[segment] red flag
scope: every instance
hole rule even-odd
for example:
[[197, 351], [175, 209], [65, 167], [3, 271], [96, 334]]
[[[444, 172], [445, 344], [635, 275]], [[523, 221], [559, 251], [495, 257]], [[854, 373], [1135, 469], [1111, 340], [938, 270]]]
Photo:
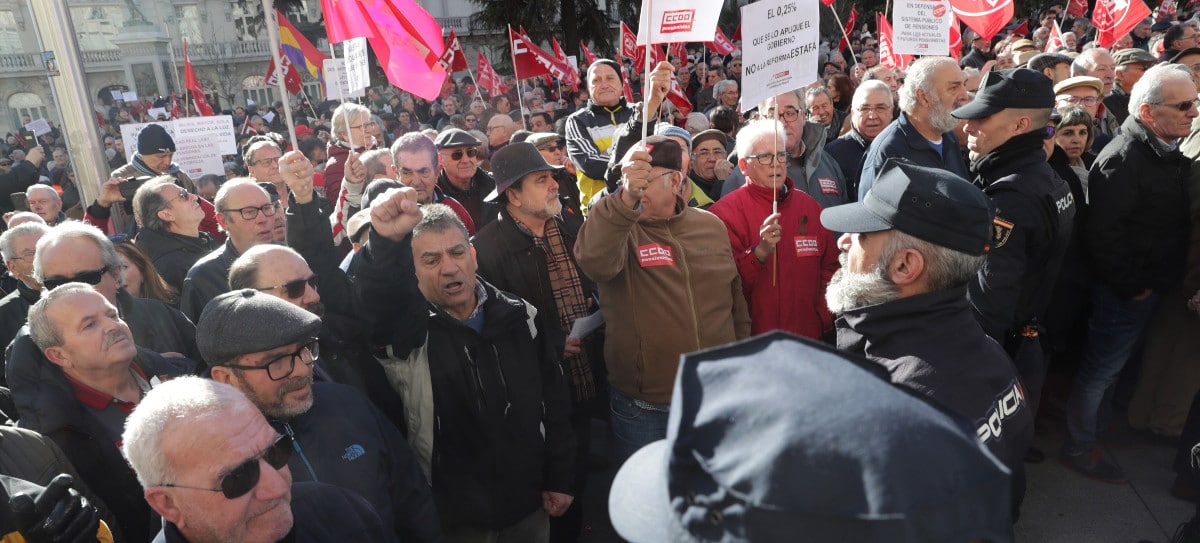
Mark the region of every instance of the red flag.
[[1151, 11], [1142, 0], [1097, 0], [1092, 17], [1092, 21], [1097, 30], [1097, 46], [1103, 48], [1109, 48], [1120, 38], [1131, 31], [1140, 21], [1151, 15]]
[[678, 80], [672, 74], [672, 82], [666, 99], [671, 102], [685, 116], [689, 114], [693, 110], [693, 106], [690, 100], [684, 92]]
[[1024, 38], [1028, 37], [1030, 32], [1029, 29], [1029, 20], [1027, 17], [1021, 24], [1014, 29], [1012, 33], [1017, 36]]
[[488, 93], [492, 97], [507, 93], [507, 87], [481, 52], [478, 53], [476, 73], [480, 88]]
[[623, 78], [623, 95], [627, 103], [630, 104], [634, 103], [634, 98], [631, 87], [628, 82], [627, 78]]
[[621, 39], [620, 43], [619, 56], [625, 58], [632, 59], [636, 57], [637, 43], [636, 36], [623, 21], [621, 23]]
[[680, 59], [686, 59], [687, 57], [686, 43], [680, 42], [675, 42], [668, 45], [668, 56], [673, 56]]
[[890, 68], [895, 68], [906, 69], [912, 59], [912, 55], [903, 55], [894, 53], [893, 38], [893, 31], [891, 25], [883, 15], [879, 13], [877, 20], [879, 55], [880, 64]]
[[1012, 20], [1014, 11], [1013, 0], [1001, 0], [997, 2], [993, 0], [950, 0], [951, 6], [958, 19], [986, 40], [990, 40], [994, 36]]
[[1067, 9], [1066, 15], [1070, 17], [1081, 17], [1085, 15], [1088, 8], [1088, 0], [1070, 0]]
[[571, 71], [571, 66], [560, 61], [552, 55], [534, 44], [525, 36], [519, 36], [510, 28], [510, 44], [512, 48], [516, 78], [523, 79], [545, 75], [549, 75], [564, 81]]
[[[640, 44], [637, 48], [633, 61], [633, 69], [644, 72], [646, 59], [646, 46]], [[652, 55], [650, 61], [652, 66], [657, 66], [659, 62], [664, 62], [667, 58], [661, 47], [656, 45], [651, 48]]]
[[1175, 0], [1163, 0], [1155, 10], [1155, 18], [1156, 22], [1169, 21], [1175, 21], [1177, 13], [1177, 5]]
[[172, 93], [170, 99], [170, 108], [169, 108], [172, 119], [176, 119], [180, 118], [184, 116], [182, 106], [178, 98], [176, 93]]
[[1051, 28], [1051, 31], [1044, 49], [1044, 52], [1053, 52], [1057, 49], [1065, 46], [1058, 23], [1055, 21]]
[[960, 26], [952, 11], [951, 13], [950, 22], [950, 33], [949, 44], [951, 56], [957, 60], [959, 60], [962, 52], [963, 44]]
[[439, 63], [444, 71], [448, 73], [468, 70], [469, 68], [465, 54], [457, 36], [454, 30], [451, 30], [446, 43], [445, 50], [439, 59]]
[[589, 66], [597, 60], [597, 58], [587, 47], [582, 40], [580, 42], [580, 49], [584, 55]]
[[834, 0], [820, 0], [822, 4], [826, 5], [827, 6], [832, 6], [834, 2]]
[[578, 86], [580, 83], [580, 79], [578, 71], [571, 64], [567, 56], [560, 46], [555, 37], [551, 36], [551, 43], [555, 56], [560, 62], [568, 67], [567, 73], [567, 77], [562, 80], [562, 84], [571, 87], [573, 91], [578, 91]]
[[733, 41], [739, 41], [742, 39], [741, 34], [741, 23], [739, 23], [730, 39]]
[[188, 56], [186, 39], [185, 38], [183, 43], [184, 49], [185, 79], [185, 88], [192, 93], [192, 99], [195, 105], [196, 111], [202, 116], [211, 116], [215, 114], [212, 108], [208, 103], [205, 95], [203, 87], [196, 76], [192, 65]]
[[838, 50], [844, 50], [848, 44], [846, 38], [853, 30], [858, 18], [858, 13], [855, 6], [853, 6], [847, 19], [843, 37], [840, 41], [838, 46]]
[[731, 54], [734, 50], [733, 43], [724, 34], [719, 26], [716, 30], [715, 38], [713, 42], [708, 42], [706, 45], [709, 49], [720, 55], [726, 55]]
[[[281, 55], [281, 61], [283, 68], [285, 85], [289, 93], [298, 95], [302, 87], [302, 82], [300, 77], [290, 60], [287, 56]], [[278, 85], [278, 71], [275, 66], [273, 57], [269, 62], [265, 84], [269, 86], [274, 87]]]

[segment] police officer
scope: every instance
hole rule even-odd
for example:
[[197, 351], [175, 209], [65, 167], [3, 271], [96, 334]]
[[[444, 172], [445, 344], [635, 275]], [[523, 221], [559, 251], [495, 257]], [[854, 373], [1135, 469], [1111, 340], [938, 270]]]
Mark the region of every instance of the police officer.
[[1048, 166], [1043, 145], [1054, 102], [1053, 82], [1043, 74], [1023, 68], [990, 72], [985, 76], [974, 101], [951, 112], [954, 117], [968, 120], [965, 127], [975, 180], [991, 200], [997, 212], [992, 226], [992, 243], [985, 263], [968, 287], [968, 297], [985, 332], [1006, 348], [1021, 375], [1035, 415], [1045, 372], [1045, 354], [1038, 334], [1070, 237], [1075, 211], [1074, 199], [1068, 185]]

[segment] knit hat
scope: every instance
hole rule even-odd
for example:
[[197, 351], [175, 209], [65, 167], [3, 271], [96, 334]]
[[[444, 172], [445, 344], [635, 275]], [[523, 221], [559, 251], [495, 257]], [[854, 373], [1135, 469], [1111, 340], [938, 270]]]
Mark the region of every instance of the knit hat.
[[321, 319], [314, 314], [296, 305], [252, 289], [243, 289], [222, 294], [210, 301], [205, 307], [196, 326], [196, 342], [201, 355], [210, 366], [226, 365], [232, 362], [240, 355], [263, 352], [316, 336], [321, 328]]
[[161, 125], [152, 123], [144, 127], [139, 133], [137, 139], [137, 151], [139, 155], [148, 155], [166, 152], [174, 153], [176, 150], [176, 145], [172, 138]]
[[658, 123], [655, 128], [654, 134], [657, 135], [668, 136], [672, 136], [680, 138], [687, 143], [687, 150], [689, 154], [692, 149], [692, 135], [686, 130], [677, 126], [667, 123]]
[[590, 81], [593, 71], [598, 67], [602, 65], [608, 66], [615, 71], [621, 83], [624, 84], [624, 79], [620, 64], [612, 60], [601, 57], [588, 66], [587, 75], [584, 82]]

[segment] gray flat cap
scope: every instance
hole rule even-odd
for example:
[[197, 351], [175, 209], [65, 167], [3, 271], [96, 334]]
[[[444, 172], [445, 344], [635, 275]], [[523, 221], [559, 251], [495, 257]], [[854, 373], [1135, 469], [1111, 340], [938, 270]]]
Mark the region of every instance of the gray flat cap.
[[321, 319], [314, 314], [286, 301], [252, 289], [244, 289], [225, 293], [211, 300], [205, 307], [196, 326], [196, 341], [202, 357], [209, 365], [216, 366], [229, 364], [240, 355], [262, 352], [317, 336], [321, 328]]

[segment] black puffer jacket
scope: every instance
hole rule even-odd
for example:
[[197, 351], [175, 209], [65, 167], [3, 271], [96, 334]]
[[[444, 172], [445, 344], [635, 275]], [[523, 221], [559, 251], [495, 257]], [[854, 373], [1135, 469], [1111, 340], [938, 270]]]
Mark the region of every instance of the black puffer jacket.
[[164, 280], [178, 291], [182, 289], [185, 277], [192, 266], [200, 259], [214, 250], [218, 245], [209, 234], [202, 232], [195, 238], [169, 232], [161, 232], [142, 228], [136, 239], [136, 245], [149, 256], [155, 269]]
[[1096, 280], [1109, 287], [1120, 297], [1133, 298], [1148, 289], [1164, 294], [1180, 281], [1184, 274], [1190, 228], [1188, 180], [1190, 162], [1176, 149], [1169, 148], [1133, 116], [1123, 124], [1122, 133], [1104, 148], [1089, 171], [1088, 193], [1090, 202], [1086, 227], [1086, 238]]
[[[0, 300], [0, 344], [6, 348], [16, 336], [19, 331], [26, 323], [29, 309], [40, 297], [40, 291], [30, 288], [18, 280], [17, 289]], [[7, 379], [0, 379], [0, 386], [7, 386]]]

